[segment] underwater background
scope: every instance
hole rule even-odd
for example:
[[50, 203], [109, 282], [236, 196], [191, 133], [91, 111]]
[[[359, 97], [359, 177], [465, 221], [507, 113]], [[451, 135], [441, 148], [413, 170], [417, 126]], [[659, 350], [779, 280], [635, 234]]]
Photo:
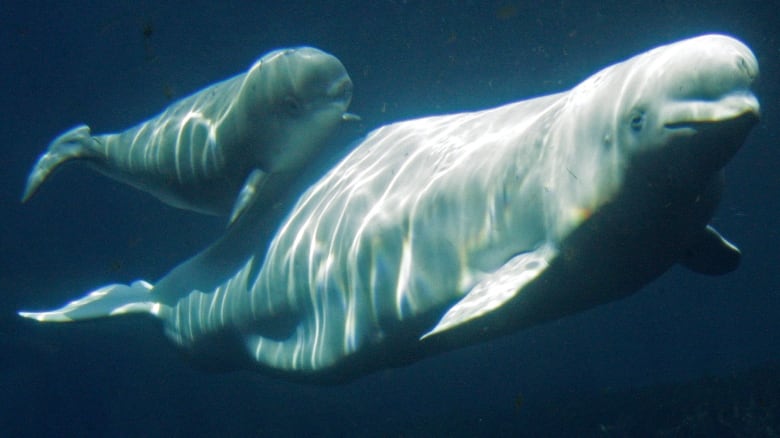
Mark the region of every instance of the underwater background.
[[[780, 151], [780, 1], [440, 1], [388, 0], [378, 1], [84, 1], [56, 2], [11, 0], [0, 4], [2, 110], [0, 166], [0, 436], [637, 436], [730, 436], [778, 436], [780, 432]], [[242, 71], [271, 49], [309, 44], [332, 53], [344, 63], [356, 87], [350, 111], [363, 117], [360, 126], [340, 133], [330, 146], [331, 161], [344, 154], [351, 141], [382, 124], [418, 116], [481, 109], [570, 88], [599, 69], [661, 44], [709, 32], [727, 33], [744, 41], [757, 55], [762, 73], [755, 90], [762, 104], [762, 120], [726, 169], [726, 193], [712, 223], [744, 252], [740, 269], [724, 277], [703, 277], [677, 267], [629, 298], [490, 342], [436, 356], [404, 368], [384, 370], [340, 386], [315, 386], [290, 383], [251, 372], [207, 373], [191, 366], [164, 336], [158, 322], [144, 317], [117, 318], [66, 325], [43, 325], [16, 317], [16, 310], [56, 307], [102, 284], [158, 278], [221, 234], [224, 220], [180, 211], [76, 164], [63, 167], [27, 205], [19, 202], [26, 177], [35, 159], [56, 135], [82, 122], [99, 132], [115, 132], [155, 115], [172, 101]]]

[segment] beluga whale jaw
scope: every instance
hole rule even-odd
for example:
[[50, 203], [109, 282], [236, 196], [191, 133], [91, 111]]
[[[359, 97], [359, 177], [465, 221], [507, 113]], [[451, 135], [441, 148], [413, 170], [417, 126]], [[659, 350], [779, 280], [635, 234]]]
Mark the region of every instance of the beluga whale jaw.
[[258, 197], [264, 197], [268, 176], [298, 170], [304, 166], [342, 121], [355, 118], [346, 112], [352, 96], [352, 82], [341, 62], [332, 55], [311, 47], [299, 47], [272, 51], [260, 58], [247, 72], [218, 83], [172, 104], [156, 117], [116, 134], [93, 135], [89, 126], [78, 126], [57, 137], [40, 157], [29, 175], [22, 200], [29, 200], [54, 170], [68, 161], [80, 161], [110, 177], [152, 194], [169, 205], [208, 214], [237, 217]]
[[175, 302], [160, 300], [150, 282], [107, 285], [61, 308], [45, 312], [19, 312], [22, 316], [42, 321], [68, 321], [137, 312], [153, 314], [164, 322], [168, 336], [185, 350], [202, 353], [209, 340], [224, 335], [243, 350], [241, 363], [288, 378], [318, 381], [343, 381], [383, 367], [402, 365], [439, 352], [487, 340], [630, 295], [677, 263], [694, 271], [717, 276], [738, 267], [741, 253], [709, 225], [722, 191], [722, 169], [744, 141], [759, 115], [759, 103], [750, 88], [759, 73], [756, 58], [743, 43], [723, 35], [707, 35], [659, 47], [604, 69], [568, 91], [481, 111], [409, 120], [375, 129], [346, 157], [304, 193], [276, 233], [267, 251], [248, 258], [232, 277], [213, 289], [184, 291]]

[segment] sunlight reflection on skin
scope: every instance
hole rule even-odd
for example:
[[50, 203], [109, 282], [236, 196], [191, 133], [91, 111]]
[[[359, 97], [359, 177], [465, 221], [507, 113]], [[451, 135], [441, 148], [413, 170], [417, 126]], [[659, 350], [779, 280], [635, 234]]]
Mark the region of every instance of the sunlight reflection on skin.
[[171, 105], [159, 115], [120, 133], [93, 136], [89, 127], [81, 125], [56, 138], [36, 164], [29, 177], [23, 200], [29, 199], [56, 167], [70, 160], [83, 160], [101, 173], [150, 193], [169, 205], [209, 214], [228, 215], [249, 174], [256, 169], [268, 174], [300, 169], [339, 125], [352, 116], [346, 113], [352, 97], [352, 83], [344, 67], [338, 59], [314, 47], [274, 50], [261, 58], [248, 71], [216, 84]]
[[[523, 299], [533, 292], [547, 320], [631, 294], [678, 262], [694, 271], [718, 275], [737, 268], [740, 252], [707, 225], [719, 200], [722, 168], [739, 148], [758, 117], [759, 103], [749, 88], [758, 73], [758, 63], [748, 48], [732, 38], [710, 35], [663, 46], [598, 72], [570, 91], [523, 101], [483, 111], [423, 118], [384, 126], [370, 133], [355, 149], [303, 195], [279, 229], [256, 275], [260, 254], [250, 258], [234, 276], [207, 294], [196, 290], [173, 305], [157, 305], [152, 287], [146, 283], [108, 286], [57, 311], [20, 314], [43, 321], [60, 321], [103, 316], [113, 307], [100, 301], [135, 299], [128, 311], [150, 311], [165, 322], [167, 334], [178, 344], [190, 348], [209, 335], [224, 332], [238, 333], [257, 365], [297, 376], [342, 372], [347, 379], [385, 365], [420, 345], [425, 355], [436, 341], [447, 337], [449, 349], [498, 336], [500, 329], [482, 326], [483, 316], [499, 314], [516, 295], [521, 305], [507, 329], [540, 322]], [[681, 259], [687, 241], [704, 242], [708, 254], [722, 250], [723, 259], [707, 258], [688, 263]], [[366, 350], [374, 362], [357, 370], [346, 365]], [[548, 267], [559, 277], [534, 282]], [[642, 264], [645, 276], [637, 282], [631, 266]], [[619, 282], [626, 287], [618, 293], [606, 288]], [[620, 270], [609, 264], [617, 261], [630, 264]], [[570, 256], [587, 260], [565, 264]], [[547, 309], [550, 295], [559, 299]], [[673, 208], [667, 205], [669, 198], [679, 201]]]
[[[370, 341], [382, 338], [386, 322], [413, 321], [416, 315], [450, 306], [514, 255], [548, 246], [552, 258], [557, 244], [619, 191], [630, 156], [643, 147], [663, 147], [660, 130], [650, 141], [635, 138], [626, 117], [639, 102], [658, 123], [666, 117], [665, 108], [683, 105], [669, 89], [696, 79], [679, 66], [693, 56], [717, 58], [720, 43], [733, 51], [733, 42], [715, 39], [708, 47], [705, 41], [690, 41], [663, 47], [599, 72], [570, 92], [543, 97], [478, 112], [423, 118], [376, 129], [341, 163], [303, 195], [274, 240], [257, 280], [245, 277], [251, 262], [212, 296], [214, 300], [229, 300], [230, 311], [216, 316], [206, 308], [192, 307], [192, 297], [173, 312], [199, 316], [196, 324], [176, 338], [186, 344], [226, 323], [252, 330], [252, 320], [290, 313], [301, 321], [288, 339], [271, 339], [259, 333], [248, 336], [247, 343], [256, 360], [279, 369], [306, 371], [328, 368]], [[744, 103], [727, 115], [717, 106], [707, 113], [693, 115], [694, 120], [718, 120], [745, 111], [757, 111], [757, 103], [746, 90], [747, 80], [717, 92], [742, 94]], [[713, 60], [712, 75], [735, 73], [720, 73], [721, 64]]]

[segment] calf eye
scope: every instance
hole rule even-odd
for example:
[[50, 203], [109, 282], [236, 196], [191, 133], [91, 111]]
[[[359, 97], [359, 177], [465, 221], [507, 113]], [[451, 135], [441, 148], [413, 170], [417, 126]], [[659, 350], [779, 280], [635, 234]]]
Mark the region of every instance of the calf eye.
[[283, 105], [284, 109], [288, 114], [293, 115], [299, 115], [302, 111], [302, 106], [296, 98], [292, 96], [287, 96], [284, 101]]

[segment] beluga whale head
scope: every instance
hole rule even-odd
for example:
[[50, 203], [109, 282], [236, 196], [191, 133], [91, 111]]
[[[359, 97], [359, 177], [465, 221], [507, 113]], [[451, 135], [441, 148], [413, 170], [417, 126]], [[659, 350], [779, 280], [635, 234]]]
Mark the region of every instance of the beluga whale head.
[[[587, 117], [590, 127], [602, 126], [604, 131], [599, 133], [605, 146], [617, 145], [623, 153], [631, 153], [665, 146], [681, 138], [690, 138], [721, 124], [726, 124], [729, 131], [735, 123], [740, 127], [739, 131], [746, 134], [759, 117], [759, 103], [749, 88], [758, 76], [758, 62], [750, 49], [738, 40], [722, 35], [704, 35], [657, 48], [600, 71], [575, 88], [569, 96], [569, 109], [589, 107]], [[741, 145], [741, 140], [722, 145], [726, 153], [718, 163], [721, 167], [736, 150], [728, 147]], [[600, 113], [601, 123], [593, 125], [595, 107]]]
[[247, 119], [245, 123], [226, 127], [243, 133], [245, 138], [256, 139], [252, 144], [246, 144], [245, 148], [251, 151], [264, 172], [282, 172], [291, 170], [306, 160], [340, 122], [355, 120], [360, 118], [346, 112], [352, 98], [353, 84], [344, 66], [336, 57], [313, 47], [300, 47], [290, 49], [282, 49], [270, 52], [251, 67], [244, 84], [246, 91], [241, 93], [241, 100], [235, 104], [240, 106]]
[[701, 171], [713, 171], [721, 168], [743, 143], [745, 136], [758, 120], [759, 103], [749, 88], [758, 76], [758, 63], [751, 50], [738, 40], [722, 35], [705, 35], [658, 48], [638, 57], [626, 73], [626, 80], [618, 96], [619, 104], [621, 146], [638, 151], [651, 151], [658, 148], [664, 148], [690, 163], [697, 163]]
[[759, 117], [759, 103], [750, 88], [759, 75], [758, 62], [749, 48], [734, 38], [715, 34], [696, 37], [656, 48], [604, 69], [585, 80], [564, 96], [565, 101], [551, 123], [547, 142], [562, 145], [563, 152], [552, 166], [561, 167], [563, 162], [572, 178], [557, 178], [557, 185], [566, 187], [554, 215], [560, 223], [556, 228], [568, 228], [573, 221], [578, 224], [581, 218], [561, 219], [560, 211], [573, 204], [586, 206], [588, 211], [593, 211], [610, 202], [621, 192], [652, 189], [656, 193], [666, 193], [680, 189], [701, 192], [709, 185], [710, 206], [704, 209], [711, 211], [719, 198], [719, 184], [711, 184], [720, 174], [720, 170], [740, 147]]

